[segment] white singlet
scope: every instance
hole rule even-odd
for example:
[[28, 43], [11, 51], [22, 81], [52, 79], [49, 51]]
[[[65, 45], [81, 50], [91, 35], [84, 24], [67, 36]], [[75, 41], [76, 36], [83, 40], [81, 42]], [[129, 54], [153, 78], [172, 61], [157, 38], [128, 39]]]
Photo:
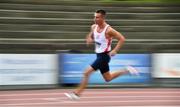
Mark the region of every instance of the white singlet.
[[105, 35], [105, 33], [107, 29], [109, 26], [110, 25], [106, 25], [102, 32], [97, 32], [98, 25], [97, 24], [94, 30], [93, 35], [93, 36], [95, 43], [95, 52], [98, 53], [103, 53], [111, 51], [111, 47], [112, 39], [107, 39]]

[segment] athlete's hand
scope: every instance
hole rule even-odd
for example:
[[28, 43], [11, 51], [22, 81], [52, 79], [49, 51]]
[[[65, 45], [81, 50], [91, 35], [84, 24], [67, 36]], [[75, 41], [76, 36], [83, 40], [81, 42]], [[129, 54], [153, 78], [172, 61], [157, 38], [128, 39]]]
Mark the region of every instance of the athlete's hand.
[[113, 50], [109, 53], [110, 56], [114, 56], [118, 53], [117, 52]]

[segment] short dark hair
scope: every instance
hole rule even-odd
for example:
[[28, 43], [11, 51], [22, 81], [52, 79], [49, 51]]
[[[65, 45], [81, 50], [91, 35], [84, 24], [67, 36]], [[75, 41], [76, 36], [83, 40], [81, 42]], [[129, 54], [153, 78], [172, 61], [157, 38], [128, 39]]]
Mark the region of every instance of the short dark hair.
[[106, 15], [106, 11], [101, 9], [97, 10], [96, 9], [96, 13], [99, 13], [103, 15], [104, 17]]

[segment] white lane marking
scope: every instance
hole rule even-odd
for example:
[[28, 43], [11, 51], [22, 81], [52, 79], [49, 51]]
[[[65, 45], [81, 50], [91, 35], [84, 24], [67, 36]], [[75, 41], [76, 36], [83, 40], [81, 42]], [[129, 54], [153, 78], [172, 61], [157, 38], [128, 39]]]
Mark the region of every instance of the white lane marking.
[[83, 104], [87, 104], [90, 103], [88, 104], [104, 103], [102, 104], [109, 103], [107, 104], [112, 103], [120, 103], [118, 104], [125, 103], [143, 103], [141, 102], [146, 103], [152, 103], [161, 102], [163, 106], [164, 101], [165, 102], [169, 102], [178, 104], [176, 103], [180, 101], [178, 100], [139, 100], [125, 101], [120, 101], [122, 100], [118, 101], [109, 101], [111, 100], [103, 101], [81, 101], [83, 100], [71, 101], [70, 100], [68, 101], [63, 100], [65, 101], [52, 102], [48, 102], [38, 103], [40, 102], [36, 103], [38, 102], [32, 103], [18, 103], [20, 104], [15, 103], [7, 104], [3, 104], [4, 106], [9, 105], [14, 105], [18, 106], [17, 105], [21, 106], [25, 105], [23, 106], [34, 105], [38, 105], [53, 104], [68, 104], [72, 103], [72, 104], [76, 103]]
[[[147, 96], [142, 95], [144, 96], [126, 96], [122, 95], [124, 96], [120, 96], [116, 95], [118, 96], [83, 96], [80, 98], [85, 99], [91, 99], [98, 98], [102, 99], [107, 98], [177, 98], [175, 99], [180, 98], [180, 96], [174, 96], [170, 95], [162, 96], [152, 96], [154, 95], [150, 96], [145, 95]], [[56, 100], [69, 99], [65, 96], [60, 96], [62, 97], [46, 97], [32, 98], [16, 98], [18, 97], [14, 98], [10, 98], [2, 99], [0, 101], [8, 101], [6, 100], [10, 101], [14, 101], [15, 99], [15, 101], [26, 100], [30, 101], [33, 100], [47, 100], [51, 101]]]
[[[114, 94], [112, 93], [121, 94], [126, 94], [124, 93], [129, 94], [180, 94], [180, 91], [174, 91], [168, 92], [170, 91], [166, 92], [155, 92], [157, 91], [153, 92], [154, 91], [150, 92], [136, 92], [138, 91], [132, 92], [122, 92], [124, 91], [115, 92], [111, 91], [113, 92], [108, 91], [106, 92], [84, 92], [87, 94], [98, 94], [96, 93], [101, 94]], [[23, 94], [25, 93], [21, 94], [22, 93], [14, 94], [9, 94], [11, 93], [7, 94], [9, 93], [4, 94], [0, 94], [0, 96], [18, 96], [16, 95], [20, 96], [33, 95], [59, 95], [57, 94], [61, 95], [59, 94], [65, 94], [61, 92], [57, 93], [59, 92], [55, 92], [53, 93], [27, 93]]]
[[[141, 92], [145, 93], [148, 92], [146, 93], [152, 92], [150, 93], [155, 92], [179, 92], [180, 94], [180, 90], [179, 88], [177, 89], [178, 88], [170, 89], [140, 89], [136, 88], [130, 89], [122, 88], [124, 89], [86, 89], [85, 91], [88, 93], [93, 93], [98, 91], [99, 92], [108, 92], [106, 93], [111, 92], [120, 92], [118, 91], [123, 92], [135, 92], [133, 91], [137, 92]], [[15, 93], [19, 94], [26, 93], [26, 94], [39, 93], [39, 94], [44, 93], [48, 94], [50, 93], [54, 93], [54, 94], [62, 92], [73, 91], [73, 89], [61, 89], [57, 90], [39, 90], [41, 91], [37, 90], [33, 90], [21, 91], [0, 91], [0, 95], [3, 94], [11, 94]]]
[[109, 107], [180, 107], [178, 106], [168, 105], [170, 106], [106, 106]]
[[[64, 98], [60, 98], [56, 97], [57, 98], [39, 98], [40, 100], [53, 101], [60, 101]], [[29, 100], [38, 100], [38, 98], [33, 98], [35, 99], [26, 99]], [[22, 98], [21, 100], [23, 100]], [[18, 100], [19, 100], [19, 99], [18, 98]]]

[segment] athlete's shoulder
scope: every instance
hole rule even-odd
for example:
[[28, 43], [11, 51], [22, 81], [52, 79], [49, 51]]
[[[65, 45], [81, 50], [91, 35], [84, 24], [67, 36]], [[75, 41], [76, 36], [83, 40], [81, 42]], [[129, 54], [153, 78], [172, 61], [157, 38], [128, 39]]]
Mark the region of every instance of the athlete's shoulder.
[[111, 36], [113, 37], [120, 34], [121, 33], [117, 31], [117, 30], [110, 26], [110, 28], [109, 26], [106, 33]]
[[92, 24], [91, 27], [91, 29], [94, 29], [96, 26], [96, 24]]
[[91, 31], [95, 31], [94, 30], [96, 26], [96, 24], [92, 24], [94, 25], [91, 25]]
[[107, 29], [107, 33], [112, 32], [114, 32], [116, 30], [109, 25]]

